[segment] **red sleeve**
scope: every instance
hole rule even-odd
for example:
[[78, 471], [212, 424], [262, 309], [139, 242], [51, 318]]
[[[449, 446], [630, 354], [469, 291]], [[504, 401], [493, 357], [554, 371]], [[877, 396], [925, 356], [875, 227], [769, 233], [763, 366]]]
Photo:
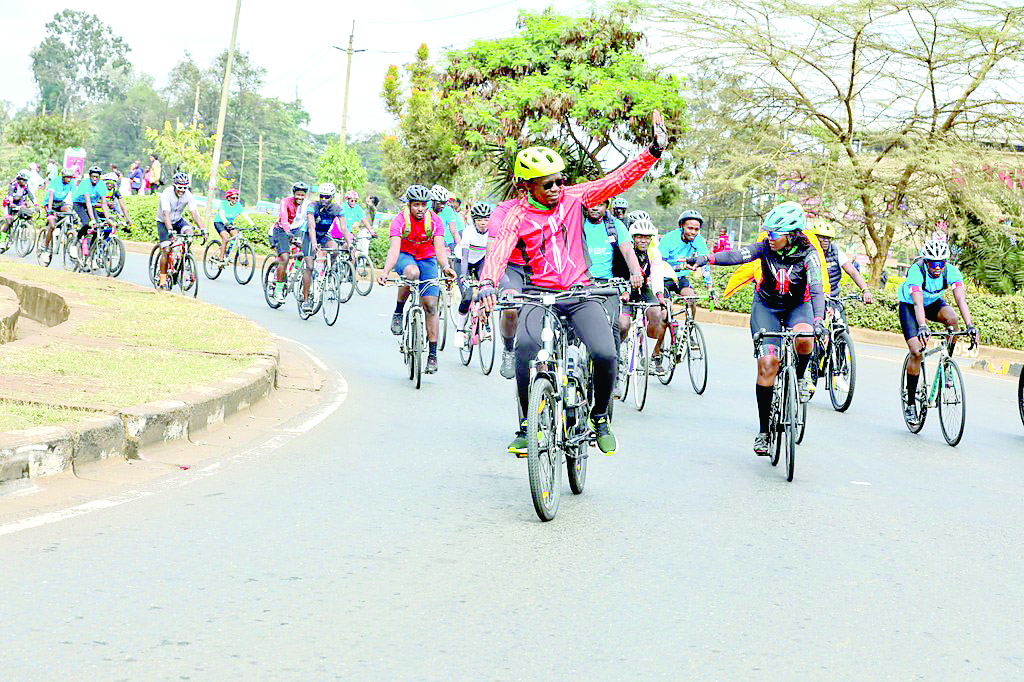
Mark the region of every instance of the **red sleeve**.
[[389, 237], [393, 237], [397, 236], [401, 238], [404, 225], [404, 213], [398, 213], [391, 221], [389, 229]]
[[290, 199], [281, 200], [279, 212], [278, 225], [287, 231], [290, 226], [290, 221], [288, 218], [287, 203]]
[[510, 208], [506, 214], [498, 234], [487, 253], [481, 280], [488, 280], [497, 285], [504, 274], [512, 251], [519, 238], [519, 230], [526, 208], [519, 203]]
[[600, 179], [567, 187], [566, 192], [573, 196], [579, 197], [585, 207], [591, 207], [622, 193], [642, 178], [647, 172], [659, 159], [651, 154], [649, 150], [645, 150], [641, 155]]

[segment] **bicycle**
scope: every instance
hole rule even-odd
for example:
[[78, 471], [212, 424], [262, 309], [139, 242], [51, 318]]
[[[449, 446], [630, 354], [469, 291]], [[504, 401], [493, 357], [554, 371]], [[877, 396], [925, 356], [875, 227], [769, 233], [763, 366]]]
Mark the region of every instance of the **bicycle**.
[[645, 302], [641, 303], [627, 302], [622, 305], [633, 310], [632, 320], [625, 341], [620, 345], [617, 378], [619, 385], [619, 399], [625, 401], [628, 396], [630, 384], [634, 386], [633, 392], [634, 404], [639, 411], [643, 411], [646, 401], [650, 369], [645, 313], [647, 309], [662, 304]]
[[[151, 250], [149, 257], [149, 263], [148, 268], [151, 282], [155, 288], [158, 284], [159, 266], [159, 261], [161, 253], [159, 241]], [[190, 235], [190, 239], [199, 239], [199, 245], [205, 244], [207, 236], [205, 230], [193, 227], [191, 224], [187, 224], [187, 229], [192, 230], [192, 234]], [[191, 255], [191, 240], [189, 243], [189, 252]]]
[[438, 344], [438, 351], [443, 351], [446, 345], [448, 321], [450, 314], [450, 309], [453, 304], [454, 296], [453, 290], [454, 286], [454, 279], [443, 277], [440, 281], [440, 294], [438, 298], [438, 313], [439, 321]]
[[301, 247], [301, 240], [293, 237], [290, 242], [290, 250], [286, 262], [286, 275], [281, 299], [277, 298], [275, 292], [277, 281], [276, 277], [277, 267], [277, 255], [273, 253], [266, 257], [261, 268], [263, 285], [263, 292], [267, 303], [273, 310], [281, 307], [290, 292], [301, 291], [301, 280], [303, 264], [303, 257]]
[[1022, 424], [1024, 424], [1024, 371], [1022, 371], [1019, 376], [1018, 387], [1018, 403]]
[[7, 240], [0, 242], [0, 254], [12, 247], [15, 254], [20, 257], [26, 257], [32, 250], [36, 239], [34, 235], [33, 220], [37, 209], [33, 206], [22, 206], [17, 209], [7, 236]]
[[93, 269], [105, 271], [108, 276], [117, 277], [123, 270], [125, 264], [126, 252], [123, 242], [117, 235], [117, 223], [104, 219], [98, 218], [96, 222], [95, 233], [91, 252]]
[[[950, 446], [955, 447], [961, 440], [965, 426], [966, 406], [964, 386], [961, 372], [952, 354], [952, 347], [958, 337], [972, 337], [967, 331], [957, 332], [946, 331], [932, 333], [932, 337], [938, 337], [942, 341], [934, 348], [923, 352], [919, 382], [915, 399], [917, 410], [917, 420], [909, 420], [904, 413], [904, 420], [911, 433], [919, 433], [923, 427], [928, 409], [935, 408], [939, 410], [940, 423], [944, 438]], [[927, 385], [925, 363], [927, 358], [937, 353], [939, 356], [930, 391]], [[900, 394], [903, 406], [908, 403], [908, 395], [906, 383], [906, 370], [912, 356], [908, 353], [902, 366]], [[971, 349], [975, 345], [971, 338]]]
[[[677, 365], [686, 361], [692, 387], [697, 395], [702, 395], [706, 387], [708, 374], [706, 342], [701, 328], [694, 318], [692, 309], [698, 296], [675, 296], [672, 303], [681, 305], [681, 310], [671, 313], [670, 322], [666, 331], [666, 340], [661, 353], [662, 362], [660, 367], [655, 373], [661, 383], [666, 386], [671, 382]], [[686, 316], [681, 325], [677, 318], [681, 315]], [[710, 310], [715, 308], [712, 300]]]
[[368, 255], [369, 245], [371, 237], [369, 231], [360, 229], [360, 235], [356, 240], [356, 247], [353, 262], [355, 289], [361, 296], [367, 296], [372, 289], [376, 275], [373, 264]]
[[[179, 233], [173, 233], [167, 259], [167, 279], [166, 290], [171, 290], [176, 284], [183, 295], [191, 294], [192, 298], [197, 298], [199, 286], [198, 268], [192, 253], [192, 241], [197, 235], [205, 242], [205, 232], [201, 229], [196, 236], [187, 226]], [[158, 255], [154, 260], [151, 253], [150, 276], [155, 288], [159, 289], [160, 260]], [[156, 248], [156, 253], [159, 254], [159, 243]]]
[[860, 295], [850, 295], [843, 297], [826, 296], [826, 306], [834, 311], [827, 324], [828, 330], [824, 348], [817, 342], [810, 367], [812, 381], [816, 384], [819, 377], [824, 376], [834, 411], [845, 412], [852, 402], [856, 379], [856, 358], [852, 341], [849, 332], [848, 321], [844, 301], [862, 301]]
[[203, 255], [203, 265], [204, 273], [208, 279], [213, 280], [219, 276], [228, 263], [232, 263], [235, 279], [241, 285], [247, 285], [251, 280], [255, 271], [255, 252], [244, 233], [259, 229], [255, 227], [231, 227], [238, 233], [228, 239], [225, 257], [221, 260], [220, 255], [221, 241], [215, 238], [209, 241]]
[[[467, 327], [464, 331], [464, 337], [463, 342], [459, 349], [460, 359], [464, 366], [469, 366], [475, 348], [479, 346], [478, 358], [482, 373], [486, 376], [492, 371], [495, 357], [496, 344], [495, 329], [495, 317], [485, 313], [481, 304], [475, 300], [471, 303], [467, 319]], [[476, 289], [480, 286], [479, 282], [470, 281], [466, 284], [472, 289]]]
[[[77, 216], [72, 212], [56, 211], [55, 216], [55, 225], [52, 234], [49, 248], [45, 247], [47, 227], [40, 228], [37, 233], [35, 243], [36, 263], [46, 268], [64, 253], [70, 243], [71, 235], [77, 231]], [[43, 259], [44, 254], [48, 254], [50, 259]]]
[[421, 297], [420, 288], [432, 285], [441, 285], [441, 280], [437, 278], [413, 280], [400, 276], [394, 282], [396, 286], [409, 287], [410, 295], [406, 302], [403, 310], [402, 333], [399, 339], [399, 350], [403, 357], [409, 373], [409, 379], [413, 381], [416, 389], [421, 388], [423, 364], [423, 357], [427, 350], [425, 313], [421, 305]]
[[806, 404], [799, 401], [799, 384], [796, 376], [794, 343], [797, 338], [811, 338], [815, 335], [811, 332], [778, 331], [773, 333], [763, 329], [754, 334], [755, 356], [759, 355], [761, 343], [764, 338], [773, 338], [781, 340], [780, 362], [774, 383], [769, 425], [769, 455], [772, 466], [777, 466], [782, 450], [786, 452], [786, 473], [787, 481], [792, 482], [795, 468], [795, 447], [802, 439], [802, 435], [806, 422]]
[[[340, 305], [350, 299], [353, 293], [350, 259], [346, 258], [347, 250], [337, 247], [332, 248], [321, 247], [321, 251], [327, 256], [323, 259], [315, 259], [311, 276], [309, 296], [313, 297], [313, 306], [307, 310], [298, 296], [297, 305], [300, 318], [304, 320], [322, 310], [325, 323], [330, 327], [336, 322], [340, 309]], [[344, 282], [348, 282], [347, 295], [342, 294]]]
[[571, 491], [578, 496], [584, 491], [589, 446], [596, 443], [596, 433], [590, 428], [590, 417], [594, 400], [591, 363], [587, 349], [555, 306], [563, 301], [587, 299], [601, 301], [604, 297], [620, 295], [624, 288], [622, 283], [614, 286], [577, 286], [565, 291], [533, 293], [527, 292], [508, 294], [508, 300], [524, 306], [535, 306], [545, 310], [541, 334], [542, 346], [530, 364], [529, 395], [527, 412], [528, 472], [534, 509], [541, 521], [550, 521], [556, 516], [561, 494], [561, 464], [565, 460]]

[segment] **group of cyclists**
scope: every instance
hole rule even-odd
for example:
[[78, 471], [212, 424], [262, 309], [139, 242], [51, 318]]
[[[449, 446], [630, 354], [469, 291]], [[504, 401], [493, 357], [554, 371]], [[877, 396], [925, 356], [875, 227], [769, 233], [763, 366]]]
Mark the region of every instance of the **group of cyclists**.
[[[676, 228], [661, 236], [647, 212], [631, 211], [621, 195], [657, 164], [669, 142], [660, 112], [652, 115], [653, 143], [638, 156], [604, 177], [570, 186], [564, 177], [565, 163], [555, 150], [539, 146], [522, 149], [515, 158], [515, 196], [494, 206], [483, 202], [473, 205], [464, 222], [445, 187], [414, 184], [405, 191], [402, 210], [390, 221], [386, 261], [377, 279], [383, 285], [392, 272], [417, 285], [426, 321], [427, 373], [436, 373], [441, 277], [458, 281], [462, 297], [455, 318], [463, 326], [475, 296], [488, 316], [505, 297], [524, 292], [562, 292], [622, 282], [621, 295], [561, 299], [554, 307], [585, 346], [592, 366], [593, 401], [588, 420], [595, 444], [604, 454], [615, 454], [618, 444], [611, 427], [611, 409], [622, 340], [633, 322], [627, 302], [645, 303], [642, 323], [654, 345], [649, 362], [652, 373], [660, 372], [673, 293], [694, 305], [690, 277], [700, 275], [712, 300], [716, 297], [710, 267], [753, 264], [754, 293], [749, 326], [755, 340], [758, 428], [753, 447], [756, 455], [768, 455], [771, 394], [779, 368], [778, 349], [770, 337], [757, 342], [759, 332], [789, 330], [805, 334], [794, 341], [801, 402], [809, 401], [815, 385], [806, 372], [816, 345], [826, 334], [825, 280], [835, 293], [844, 272], [854, 280], [867, 304], [873, 301], [868, 285], [834, 241], [834, 233], [827, 227], [810, 228], [804, 208], [797, 202], [781, 202], [764, 217], [761, 236], [753, 244], [711, 253], [701, 232], [705, 218], [692, 208], [680, 213]], [[356, 231], [371, 227], [354, 191], [346, 193], [343, 204], [336, 203], [337, 188], [329, 182], [318, 185], [316, 199], [308, 199], [309, 185], [298, 181], [283, 201], [269, 237], [277, 256], [275, 297], [283, 298], [287, 264], [294, 243], [300, 242], [305, 269], [302, 280], [303, 305], [309, 305], [311, 271], [321, 249], [352, 248]], [[978, 342], [978, 330], [972, 323], [961, 272], [949, 261], [949, 245], [943, 240], [928, 241], [898, 292], [900, 322], [910, 355], [905, 378], [910, 397], [915, 394], [922, 354], [934, 323], [953, 330], [959, 323], [955, 311], [941, 296], [950, 287], [973, 344]], [[541, 347], [544, 310], [503, 305], [496, 326], [503, 345], [500, 375], [517, 382], [518, 417], [509, 452], [525, 457], [530, 366]], [[69, 170], [48, 188], [44, 202], [49, 247], [56, 212], [71, 210], [78, 216], [80, 237], [100, 212], [125, 210], [115, 185], [94, 166], [76, 185]], [[185, 213], [202, 225], [187, 173], [178, 172], [160, 195], [155, 217], [161, 250], [159, 284], [166, 287], [168, 248], [174, 235], [190, 228]], [[19, 210], [36, 202], [22, 172], [10, 184], [4, 203], [4, 233]], [[214, 223], [222, 239], [221, 258], [242, 212], [237, 190], [231, 190]], [[393, 334], [402, 334], [403, 312], [412, 290], [400, 285], [390, 327]], [[903, 406], [908, 419], [916, 416], [912, 397]]]

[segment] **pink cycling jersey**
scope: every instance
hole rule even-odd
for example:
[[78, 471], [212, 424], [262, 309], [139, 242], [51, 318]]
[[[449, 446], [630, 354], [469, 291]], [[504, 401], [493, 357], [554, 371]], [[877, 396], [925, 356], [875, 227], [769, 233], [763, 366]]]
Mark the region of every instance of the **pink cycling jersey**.
[[296, 201], [294, 197], [288, 197], [280, 202], [279, 216], [274, 227], [280, 227], [286, 232], [291, 233], [293, 223], [300, 205]]
[[623, 192], [637, 182], [659, 159], [647, 151], [610, 174], [597, 180], [564, 187], [555, 208], [548, 210], [539, 209], [526, 198], [516, 200], [507, 213], [486, 260], [482, 279], [498, 282], [506, 269], [513, 249], [521, 238], [525, 243], [528, 260], [532, 270], [532, 284], [542, 287], [563, 290], [578, 284], [589, 284], [588, 267], [583, 240], [583, 209], [600, 203]]
[[[490, 239], [496, 239], [501, 229], [504, 219], [510, 208], [518, 203], [518, 199], [511, 199], [498, 204], [493, 211], [488, 223], [488, 234]], [[525, 266], [526, 262], [520, 249], [514, 248], [508, 261], [508, 264]]]

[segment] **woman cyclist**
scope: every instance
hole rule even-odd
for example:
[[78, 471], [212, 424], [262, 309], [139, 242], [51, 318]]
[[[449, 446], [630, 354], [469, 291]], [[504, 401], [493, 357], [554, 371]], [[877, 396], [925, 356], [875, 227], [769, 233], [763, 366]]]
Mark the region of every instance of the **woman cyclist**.
[[236, 236], [238, 232], [233, 223], [238, 217], [242, 217], [249, 223], [250, 227], [254, 227], [254, 223], [245, 212], [239, 199], [241, 195], [237, 189], [232, 188], [226, 191], [226, 206], [223, 202], [215, 218], [214, 225], [221, 242], [221, 249], [219, 260], [223, 261], [226, 257], [226, 252], [230, 239]]
[[[798, 202], [785, 202], [773, 208], [765, 217], [762, 229], [768, 233], [763, 240], [748, 247], [705, 255], [693, 255], [686, 262], [695, 269], [709, 263], [713, 265], [735, 265], [760, 260], [760, 277], [756, 284], [750, 318], [750, 329], [753, 336], [760, 330], [780, 331], [785, 328], [797, 332], [812, 332], [820, 338], [826, 331], [823, 325], [824, 297], [820, 257], [803, 232], [806, 226], [806, 215]], [[768, 429], [774, 382], [779, 366], [777, 348], [771, 338], [761, 343], [757, 360], [758, 371], [755, 389], [759, 420], [759, 432], [754, 441], [754, 452], [760, 456], [768, 455]], [[805, 374], [814, 345], [812, 338], [796, 338], [796, 374], [801, 383], [800, 400], [805, 403], [810, 397], [810, 386]]]
[[489, 240], [488, 227], [490, 218], [494, 209], [490, 204], [481, 202], [473, 205], [470, 214], [474, 229], [464, 229], [459, 242], [455, 249], [454, 257], [459, 265], [459, 285], [461, 296], [455, 327], [460, 331], [460, 341], [474, 292], [467, 282], [470, 278], [479, 279], [483, 266]]
[[[663, 335], [667, 318], [664, 300], [664, 288], [665, 264], [658, 248], [654, 243], [654, 239], [657, 235], [657, 229], [653, 222], [647, 219], [642, 218], [635, 221], [629, 229], [629, 233], [633, 241], [633, 248], [643, 274], [644, 282], [642, 287], [632, 288], [628, 301], [632, 302], [661, 303], [661, 306], [651, 307], [645, 311], [647, 336], [658, 341]], [[623, 308], [620, 314], [619, 325], [619, 336], [624, 340], [631, 323], [631, 315], [627, 308]], [[657, 352], [652, 357], [652, 363], [657, 363]]]

